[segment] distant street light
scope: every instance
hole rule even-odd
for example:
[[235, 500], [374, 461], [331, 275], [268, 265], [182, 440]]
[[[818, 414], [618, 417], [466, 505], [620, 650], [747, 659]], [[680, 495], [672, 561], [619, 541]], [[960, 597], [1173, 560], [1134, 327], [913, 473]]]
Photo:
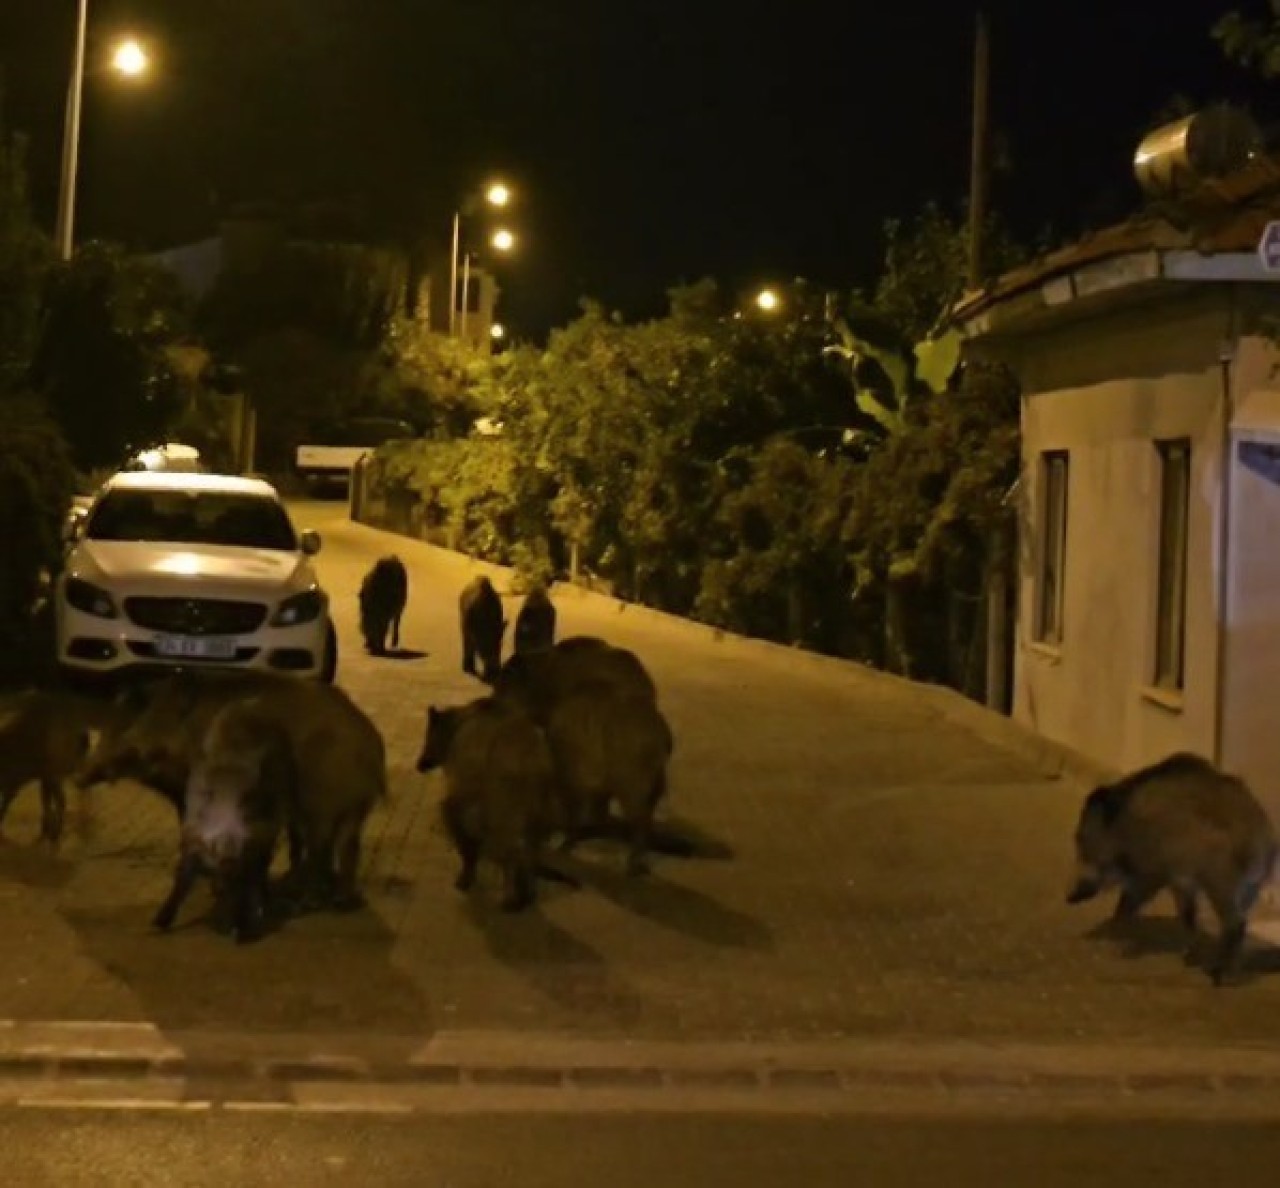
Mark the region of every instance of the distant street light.
[[[69, 261], [73, 252], [76, 190], [78, 173], [79, 147], [88, 19], [88, 0], [79, 0], [64, 130], [62, 173], [59, 194], [56, 239], [60, 260]], [[111, 59], [112, 69], [125, 76], [136, 77], [146, 72], [149, 60], [142, 46], [135, 39], [128, 39], [117, 45]]]
[[505, 253], [513, 250], [516, 241], [513, 233], [505, 227], [496, 231], [491, 238], [491, 245], [497, 250]]
[[141, 75], [148, 69], [149, 61], [146, 52], [137, 40], [130, 38], [119, 43], [112, 57], [112, 67], [123, 75], [135, 77]]
[[505, 328], [501, 323], [495, 323], [491, 325], [489, 333], [492, 339], [498, 341], [504, 338], [506, 333]]
[[[460, 256], [461, 224], [463, 212], [472, 213], [467, 208], [477, 200], [474, 192], [469, 199], [464, 201], [453, 216], [449, 301], [449, 334], [454, 337], [457, 318], [458, 294], [458, 276]], [[484, 190], [484, 201], [497, 208], [504, 207], [511, 201], [512, 193], [508, 186], [499, 181], [494, 181]], [[465, 308], [467, 274], [469, 270], [469, 257], [463, 262], [464, 272], [464, 284], [463, 303]]]
[[768, 288], [764, 288], [756, 295], [755, 302], [760, 310], [767, 313], [774, 313], [780, 306], [780, 299], [775, 290]]

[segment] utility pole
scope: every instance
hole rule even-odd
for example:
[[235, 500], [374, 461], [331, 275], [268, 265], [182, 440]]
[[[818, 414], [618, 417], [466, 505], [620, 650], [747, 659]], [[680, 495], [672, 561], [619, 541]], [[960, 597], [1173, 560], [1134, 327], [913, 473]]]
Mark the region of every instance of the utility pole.
[[[986, 12], [979, 8], [975, 21], [971, 161], [970, 175], [967, 288], [973, 292], [981, 287], [985, 275], [983, 234], [988, 205], [988, 156], [990, 53], [989, 30]], [[985, 699], [987, 707], [1005, 713], [1008, 705], [1008, 667], [1011, 627], [1009, 608], [1011, 567], [1016, 557], [1009, 533], [1002, 525], [993, 530], [988, 540], [985, 578], [986, 646]]]
[[968, 257], [968, 288], [973, 291], [981, 285], [983, 273], [983, 227], [987, 210], [988, 107], [990, 62], [989, 32], [986, 12], [979, 10], [976, 15], [974, 62], [971, 160], [970, 177]]

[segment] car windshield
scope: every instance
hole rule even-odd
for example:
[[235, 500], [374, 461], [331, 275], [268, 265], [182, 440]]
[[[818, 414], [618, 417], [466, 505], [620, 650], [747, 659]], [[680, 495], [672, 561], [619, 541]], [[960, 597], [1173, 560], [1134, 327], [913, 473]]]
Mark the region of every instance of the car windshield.
[[104, 541], [140, 541], [218, 545], [289, 551], [296, 549], [297, 541], [286, 513], [278, 501], [268, 496], [211, 491], [139, 490], [120, 489], [108, 492], [93, 511], [86, 528], [87, 538]]

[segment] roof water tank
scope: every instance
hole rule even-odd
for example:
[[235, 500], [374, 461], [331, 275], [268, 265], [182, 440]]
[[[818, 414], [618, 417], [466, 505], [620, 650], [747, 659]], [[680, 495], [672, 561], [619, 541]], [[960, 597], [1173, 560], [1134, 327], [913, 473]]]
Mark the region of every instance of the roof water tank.
[[1262, 147], [1262, 137], [1257, 125], [1245, 111], [1225, 105], [1219, 105], [1197, 112], [1152, 131], [1140, 143], [1134, 158], [1135, 173], [1142, 188], [1151, 197], [1166, 197], [1188, 190], [1206, 179], [1224, 176], [1244, 166]]

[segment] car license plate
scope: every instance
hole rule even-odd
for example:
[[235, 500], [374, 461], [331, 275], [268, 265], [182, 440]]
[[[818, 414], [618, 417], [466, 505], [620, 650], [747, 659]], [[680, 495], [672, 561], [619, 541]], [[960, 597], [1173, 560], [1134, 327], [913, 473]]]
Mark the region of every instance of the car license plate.
[[159, 655], [169, 658], [231, 659], [236, 655], [237, 645], [235, 639], [176, 636], [157, 636], [154, 642], [156, 651]]

